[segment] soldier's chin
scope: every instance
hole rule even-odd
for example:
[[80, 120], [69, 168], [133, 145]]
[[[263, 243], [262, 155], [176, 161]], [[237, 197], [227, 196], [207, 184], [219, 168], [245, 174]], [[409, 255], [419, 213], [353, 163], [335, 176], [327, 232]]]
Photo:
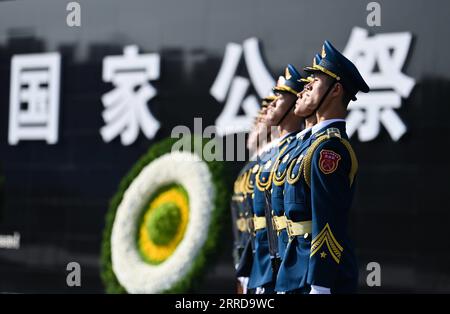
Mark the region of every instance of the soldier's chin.
[[275, 117], [274, 116], [273, 112], [268, 112], [267, 116], [266, 117], [266, 121], [270, 124], [272, 123]]
[[266, 126], [270, 128], [271, 127], [275, 125], [275, 122], [273, 118], [269, 118], [268, 120], [267, 118], [267, 122]]
[[294, 114], [297, 116], [302, 117], [304, 116], [301, 109], [300, 105], [298, 105], [297, 102], [294, 108]]

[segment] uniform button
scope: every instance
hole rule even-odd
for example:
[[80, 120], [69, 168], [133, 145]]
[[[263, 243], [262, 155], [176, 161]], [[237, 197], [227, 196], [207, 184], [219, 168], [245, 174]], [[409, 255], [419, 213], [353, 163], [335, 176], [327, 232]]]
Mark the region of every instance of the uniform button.
[[305, 233], [304, 236], [305, 240], [309, 235], [308, 233]]

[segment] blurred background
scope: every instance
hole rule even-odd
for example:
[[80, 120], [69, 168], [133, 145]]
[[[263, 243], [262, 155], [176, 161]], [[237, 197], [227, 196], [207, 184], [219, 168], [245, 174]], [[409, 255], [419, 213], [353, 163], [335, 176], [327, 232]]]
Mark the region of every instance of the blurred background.
[[[358, 0], [325, 1], [187, 0], [116, 0], [76, 1], [78, 7], [61, 0], [13, 0], [0, 3], [0, 292], [102, 293], [99, 258], [105, 213], [121, 179], [153, 143], [169, 136], [174, 126], [185, 125], [193, 131], [194, 117], [202, 118], [203, 127], [236, 121], [241, 130], [248, 129], [256, 104], [290, 62], [300, 69], [310, 63], [326, 38], [357, 64], [373, 91], [349, 108], [348, 122], [351, 139], [359, 160], [359, 176], [351, 219], [351, 233], [356, 244], [360, 265], [360, 291], [366, 293], [450, 293], [450, 247], [448, 242], [450, 167], [448, 150], [450, 127], [450, 63], [447, 57], [450, 3], [446, 1], [404, 0], [371, 2]], [[159, 125], [154, 132], [139, 126], [139, 134], [123, 135], [121, 121], [110, 121], [104, 111], [109, 102], [106, 96], [128, 83], [122, 72], [133, 72], [136, 65], [128, 59], [142, 55], [158, 56], [159, 60], [141, 59], [153, 66], [140, 82], [151, 85], [141, 99]], [[198, 292], [235, 293], [231, 226], [222, 236], [224, 248], [208, 272]], [[66, 264], [77, 261], [82, 268], [82, 287], [72, 288], [66, 285]], [[366, 267], [372, 261], [381, 266], [381, 287], [368, 287]], [[244, 162], [229, 162], [236, 175]], [[46, 120], [39, 116], [43, 103], [47, 105]], [[230, 69], [231, 76], [218, 77], [222, 69]], [[215, 81], [222, 86], [211, 89]], [[30, 113], [20, 116], [20, 110]]]

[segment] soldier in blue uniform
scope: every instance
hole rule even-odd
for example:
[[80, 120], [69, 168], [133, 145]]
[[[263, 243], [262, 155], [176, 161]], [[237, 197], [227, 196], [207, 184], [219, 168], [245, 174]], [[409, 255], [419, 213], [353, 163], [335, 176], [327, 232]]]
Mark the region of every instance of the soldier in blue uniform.
[[279, 258], [279, 256], [271, 256], [269, 249], [268, 229], [266, 217], [266, 206], [271, 202], [270, 193], [273, 175], [272, 168], [278, 162], [278, 158], [284, 151], [295, 137], [300, 128], [300, 121], [293, 113], [293, 107], [297, 98], [296, 96], [303, 88], [304, 84], [299, 73], [292, 65], [288, 65], [285, 71], [285, 75], [281, 76], [273, 90], [276, 94], [277, 98], [269, 105], [267, 116], [270, 125], [279, 125], [280, 139], [277, 144], [272, 147], [260, 156], [260, 161], [254, 170], [256, 171], [253, 203], [255, 235], [255, 252], [248, 287], [251, 288], [257, 288], [257, 293], [273, 293], [275, 280], [273, 269], [273, 258]]
[[[243, 293], [247, 293], [247, 284], [251, 269], [253, 258], [253, 247], [251, 238], [253, 231], [253, 220], [252, 197], [255, 173], [253, 170], [257, 162], [256, 156], [251, 156], [249, 161], [240, 172], [234, 184], [234, 193], [232, 201], [232, 209], [234, 224], [235, 249], [234, 254], [235, 259], [236, 275], [239, 281], [238, 292]], [[267, 138], [266, 134], [261, 134], [261, 131], [267, 128], [266, 114], [268, 105], [275, 99], [275, 95], [270, 95], [262, 99], [261, 109], [250, 132], [247, 144], [247, 148], [256, 155], [258, 151], [258, 144], [263, 145], [268, 144], [264, 142]]]
[[304, 92], [299, 95], [298, 108], [304, 112], [311, 111], [315, 113], [318, 122], [312, 129], [312, 135], [304, 144], [303, 150], [297, 159], [291, 161], [287, 175], [290, 179], [285, 190], [285, 212], [288, 220], [287, 225], [289, 241], [277, 278], [276, 290], [297, 293], [351, 293], [356, 291], [358, 274], [357, 265], [351, 242], [347, 234], [347, 220], [353, 197], [357, 167], [356, 156], [348, 140], [345, 127], [346, 110], [350, 100], [356, 100], [357, 91], [368, 92], [369, 88], [353, 63], [346, 58], [327, 41], [325, 40], [319, 62], [304, 70], [312, 74], [312, 81], [305, 86]]
[[[266, 118], [267, 112], [268, 107], [271, 102], [275, 100], [276, 96], [274, 95], [269, 95], [262, 99], [261, 108], [255, 120], [255, 124], [248, 136], [247, 143], [247, 148], [250, 154], [250, 160], [255, 160], [258, 152], [271, 140], [272, 134], [270, 134], [271, 128], [267, 124]], [[273, 133], [273, 138], [278, 137]], [[267, 129], [266, 135], [264, 133]]]
[[[303, 112], [299, 111], [299, 106], [294, 106], [293, 119], [298, 129], [302, 125], [302, 131], [297, 133], [296, 136], [286, 148], [278, 157], [278, 161], [274, 166], [273, 170], [272, 191], [272, 200], [271, 198], [273, 213], [273, 224], [278, 236], [278, 251], [280, 259], [282, 260], [288, 243], [288, 237], [286, 228], [287, 224], [287, 220], [284, 211], [284, 201], [286, 176], [289, 162], [294, 158], [297, 151], [302, 142], [307, 140], [311, 133], [311, 129], [316, 121], [316, 117], [310, 112]], [[309, 82], [309, 79], [302, 79], [300, 80], [304, 83]], [[298, 97], [303, 91], [303, 90], [295, 96]], [[320, 58], [318, 54], [315, 58]], [[303, 117], [308, 116], [307, 119]]]

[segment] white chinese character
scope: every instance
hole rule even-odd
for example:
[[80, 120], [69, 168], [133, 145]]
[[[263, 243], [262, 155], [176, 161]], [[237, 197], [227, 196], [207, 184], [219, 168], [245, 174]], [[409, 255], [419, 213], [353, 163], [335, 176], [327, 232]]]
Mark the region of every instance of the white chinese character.
[[61, 58], [59, 53], [44, 53], [40, 54], [33, 54], [17, 55], [13, 56], [11, 64], [11, 79], [9, 125], [8, 142], [11, 145], [17, 145], [20, 140], [46, 140], [48, 144], [55, 144], [58, 140], [59, 94], [60, 82], [60, 68]]
[[406, 132], [406, 126], [394, 110], [401, 107], [401, 99], [408, 97], [415, 84], [415, 80], [401, 72], [409, 50], [412, 37], [411, 33], [397, 33], [379, 34], [369, 38], [367, 30], [357, 27], [353, 29], [343, 54], [354, 62], [371, 89], [370, 93], [365, 95], [360, 93], [357, 96], [358, 100], [348, 106], [350, 111], [347, 117], [347, 132], [350, 137], [357, 131], [359, 140], [363, 142], [373, 140], [378, 136], [381, 122], [395, 142]]
[[[222, 102], [226, 101], [224, 109], [216, 120], [217, 133], [221, 136], [229, 134], [249, 131], [251, 127], [253, 120], [259, 109], [259, 100], [253, 95], [249, 95], [245, 97], [250, 84], [249, 79], [239, 76], [234, 76], [240, 61], [243, 51], [246, 66], [253, 86], [258, 94], [260, 99], [270, 94], [275, 83], [274, 79], [267, 70], [262, 59], [259, 49], [257, 38], [249, 38], [243, 42], [242, 46], [235, 43], [231, 43], [227, 44], [223, 61], [218, 74], [209, 92], [217, 101]], [[245, 115], [238, 115], [241, 104]]]
[[102, 115], [106, 125], [101, 128], [100, 132], [102, 137], [105, 142], [109, 142], [120, 134], [121, 142], [124, 145], [130, 145], [138, 138], [140, 127], [148, 139], [152, 139], [160, 127], [159, 121], [154, 118], [147, 106], [147, 102], [157, 94], [156, 89], [147, 81], [158, 79], [160, 74], [160, 56], [155, 53], [138, 55], [138, 46], [125, 46], [123, 56], [109, 56], [104, 59], [103, 64], [103, 81], [114, 83], [115, 89], [102, 96], [102, 101], [105, 108]]

